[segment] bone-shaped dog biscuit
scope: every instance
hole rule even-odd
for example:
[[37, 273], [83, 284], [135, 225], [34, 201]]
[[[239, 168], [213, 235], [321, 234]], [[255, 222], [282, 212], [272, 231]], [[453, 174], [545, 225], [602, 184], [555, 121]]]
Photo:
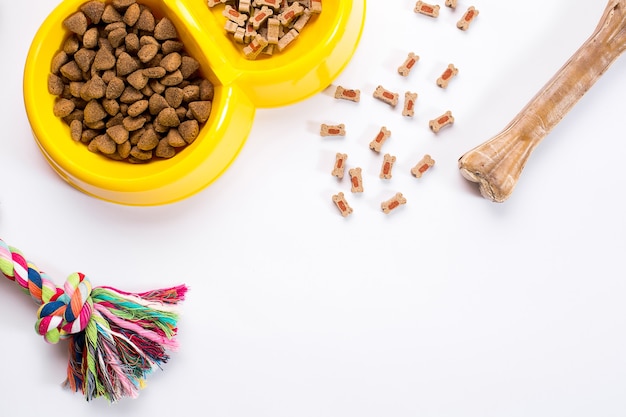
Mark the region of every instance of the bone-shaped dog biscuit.
[[258, 30], [263, 23], [273, 15], [273, 10], [266, 6], [264, 6], [260, 9], [256, 9], [251, 19], [254, 29]]
[[445, 0], [445, 6], [450, 8], [455, 9], [457, 6], [457, 0]]
[[402, 115], [408, 117], [413, 117], [414, 115], [414, 111], [415, 105], [418, 95], [417, 93], [407, 92], [405, 94], [405, 98], [403, 110]]
[[360, 102], [360, 90], [356, 89], [347, 89], [341, 86], [337, 86], [334, 96], [337, 99], [342, 99], [351, 101], [356, 102]]
[[337, 194], [332, 196], [332, 199], [335, 204], [339, 210], [343, 217], [347, 217], [349, 215], [353, 212], [353, 210], [349, 205], [342, 191]]
[[445, 89], [448, 85], [451, 79], [457, 75], [458, 73], [458, 68], [456, 68], [453, 64], [449, 64], [448, 66], [437, 80], [436, 83], [438, 86]]
[[438, 133], [440, 129], [446, 126], [454, 124], [454, 118], [452, 115], [451, 111], [447, 111], [442, 115], [436, 118], [429, 121], [429, 127], [434, 133]]
[[226, 5], [222, 13], [226, 18], [235, 22], [240, 26], [244, 26], [249, 16], [247, 14], [241, 13], [236, 9], [229, 5]]
[[430, 155], [426, 154], [411, 170], [411, 174], [417, 178], [421, 178], [424, 173], [433, 166], [434, 166], [435, 162]]
[[377, 99], [382, 101], [393, 107], [397, 106], [399, 94], [390, 91], [379, 85], [375, 90], [373, 96]]
[[363, 189], [362, 171], [360, 167], [349, 169], [349, 173], [351, 181], [351, 192], [355, 193], [359, 193], [363, 192], [364, 188]]
[[393, 166], [396, 160], [396, 157], [389, 154], [385, 154], [384, 157], [379, 176], [382, 179], [391, 179], [392, 177], [392, 172]]
[[434, 5], [426, 3], [418, 0], [416, 4], [413, 12], [423, 14], [428, 16], [436, 18], [439, 14], [440, 6], [438, 5]]
[[370, 142], [369, 147], [371, 149], [375, 151], [376, 152], [380, 152], [381, 149], [386, 140], [390, 137], [391, 133], [390, 129], [389, 131], [384, 125], [380, 130], [376, 137]]
[[331, 173], [331, 175], [341, 179], [343, 178], [345, 170], [345, 163], [347, 159], [347, 154], [343, 153], [336, 153], [335, 163], [333, 169]]
[[259, 34], [257, 34], [253, 40], [242, 50], [247, 59], [255, 59], [263, 50], [268, 44], [268, 40]]
[[346, 132], [344, 124], [333, 125], [321, 124], [320, 131], [320, 135], [323, 136], [345, 136]]
[[464, 30], [464, 31], [468, 29], [472, 21], [478, 16], [479, 12], [479, 11], [472, 6], [470, 6], [464, 14], [462, 18], [457, 22], [457, 27], [462, 30]]
[[398, 192], [390, 199], [381, 203], [382, 211], [386, 214], [388, 214], [394, 210], [402, 205], [406, 204], [407, 200], [402, 194], [403, 193]]
[[289, 26], [292, 21], [304, 13], [304, 8], [298, 2], [294, 2], [287, 8], [283, 10], [284, 11], [277, 16], [283, 26]]
[[417, 62], [419, 61], [420, 57], [414, 53], [410, 52], [407, 57], [403, 64], [398, 68], [398, 73], [403, 76], [408, 76], [410, 72]]

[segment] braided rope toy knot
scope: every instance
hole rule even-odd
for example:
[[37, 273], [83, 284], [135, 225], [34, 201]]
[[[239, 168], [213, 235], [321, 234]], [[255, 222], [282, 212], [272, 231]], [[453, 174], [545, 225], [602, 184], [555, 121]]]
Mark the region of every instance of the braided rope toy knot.
[[65, 339], [84, 330], [89, 322], [94, 309], [91, 296], [92, 286], [88, 278], [83, 273], [73, 273], [67, 278], [62, 292], [58, 292], [54, 298], [40, 306], [37, 313], [38, 319], [35, 326], [36, 331], [43, 336], [46, 341], [53, 344], [58, 343], [61, 339]]

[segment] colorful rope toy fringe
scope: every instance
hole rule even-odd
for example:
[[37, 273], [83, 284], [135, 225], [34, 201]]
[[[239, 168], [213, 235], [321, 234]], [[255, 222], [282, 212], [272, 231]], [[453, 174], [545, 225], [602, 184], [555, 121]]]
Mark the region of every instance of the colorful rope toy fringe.
[[70, 275], [62, 288], [56, 286], [17, 250], [7, 245], [0, 238], [0, 272], [10, 280], [14, 281], [40, 305], [35, 330], [50, 343], [56, 343], [63, 339], [69, 340], [69, 361], [65, 385], [77, 392], [81, 391], [88, 401], [98, 397], [103, 397], [114, 403], [123, 397], [137, 397], [147, 375], [169, 359], [167, 351], [176, 349], [177, 317], [174, 306], [184, 299], [187, 289], [185, 285], [142, 293], [129, 293], [108, 287], [92, 287], [90, 281], [84, 274], [74, 273]]

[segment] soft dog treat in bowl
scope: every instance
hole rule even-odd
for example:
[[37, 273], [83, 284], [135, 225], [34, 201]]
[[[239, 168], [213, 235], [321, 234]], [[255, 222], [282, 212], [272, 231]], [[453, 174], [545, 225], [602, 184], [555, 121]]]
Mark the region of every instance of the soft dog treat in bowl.
[[[36, 142], [47, 161], [61, 178], [82, 192], [111, 202], [134, 205], [167, 204], [193, 195], [217, 179], [230, 165], [244, 145], [251, 128], [257, 108], [278, 107], [299, 101], [327, 88], [343, 69], [355, 51], [362, 32], [365, 14], [365, 0], [324, 0], [324, 11], [311, 20], [295, 42], [269, 59], [247, 60], [242, 51], [243, 44], [237, 46], [224, 32], [225, 17], [220, 12], [233, 1], [209, 8], [205, 1], [160, 0], [63, 0], [42, 23], [31, 44], [24, 70], [24, 100], [28, 117]], [[141, 160], [160, 134], [168, 139], [157, 149], [170, 158], [154, 158], [148, 163], [125, 163], [103, 156], [101, 150], [125, 155], [135, 148], [133, 158]], [[208, 84], [190, 82], [181, 67], [190, 62], [182, 52], [198, 62], [197, 72], [210, 82], [213, 96], [210, 104], [188, 106], [209, 91]], [[86, 126], [84, 113], [75, 112], [78, 100], [56, 102], [59, 94], [77, 98], [82, 90], [92, 98], [102, 94], [102, 82], [106, 86], [103, 100], [89, 106]], [[179, 39], [158, 39], [154, 34], [144, 37], [162, 18], [167, 18], [176, 30]], [[104, 113], [114, 121], [104, 122], [104, 132], [95, 134]], [[242, 37], [252, 39], [253, 28], [245, 27]], [[88, 26], [96, 21], [106, 27], [106, 32]], [[128, 25], [145, 28], [138, 33], [129, 32]], [[96, 65], [96, 77], [83, 69]], [[183, 122], [184, 117], [193, 118], [198, 125]], [[269, 46], [278, 52], [278, 44], [270, 44], [263, 53], [269, 53]], [[184, 147], [176, 148], [194, 136], [195, 140]], [[69, 58], [74, 62], [59, 72]], [[103, 50], [96, 62], [95, 49]], [[63, 24], [65, 20], [75, 31], [68, 30]], [[145, 11], [145, 7], [151, 9], [153, 20]], [[88, 150], [87, 141], [98, 153]], [[159, 65], [152, 65], [161, 53]], [[249, 2], [250, 10], [254, 9], [254, 2]], [[291, 23], [297, 28], [298, 18]]]

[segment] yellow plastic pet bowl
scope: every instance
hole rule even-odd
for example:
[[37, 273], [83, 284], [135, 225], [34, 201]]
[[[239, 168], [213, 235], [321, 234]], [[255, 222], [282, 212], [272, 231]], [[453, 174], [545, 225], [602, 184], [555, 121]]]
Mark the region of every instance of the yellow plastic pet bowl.
[[245, 58], [239, 45], [235, 44], [224, 29], [223, 7], [208, 8], [206, 0], [138, 0], [159, 16], [166, 16], [173, 21], [188, 53], [199, 61], [202, 73], [216, 86], [210, 118], [195, 141], [171, 159], [155, 160], [145, 164], [132, 164], [113, 160], [89, 151], [86, 145], [72, 140], [67, 125], [52, 113], [55, 97], [48, 93], [47, 82], [52, 59], [68, 34], [62, 25], [63, 20], [78, 10], [86, 0], [65, 0], [44, 20], [33, 41], [25, 64], [24, 89], [26, 112], [37, 143], [49, 163], [65, 181], [87, 194], [115, 203], [133, 205], [154, 205], [170, 203], [187, 197], [205, 188], [225, 171], [241, 149], [251, 129], [256, 109], [282, 106], [302, 100], [327, 88], [347, 64], [355, 51], [363, 29], [365, 14], [365, 0], [323, 0], [323, 12], [309, 23], [291, 46], [271, 57], [252, 61]]

